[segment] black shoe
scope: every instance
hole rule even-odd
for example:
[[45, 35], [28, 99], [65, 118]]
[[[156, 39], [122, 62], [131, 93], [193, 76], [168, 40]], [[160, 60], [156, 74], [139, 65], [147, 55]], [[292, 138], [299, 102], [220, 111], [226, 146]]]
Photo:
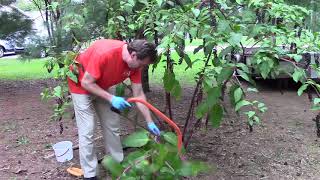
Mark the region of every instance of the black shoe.
[[96, 177], [86, 178], [82, 178], [85, 180], [97, 180], [99, 179], [95, 176]]

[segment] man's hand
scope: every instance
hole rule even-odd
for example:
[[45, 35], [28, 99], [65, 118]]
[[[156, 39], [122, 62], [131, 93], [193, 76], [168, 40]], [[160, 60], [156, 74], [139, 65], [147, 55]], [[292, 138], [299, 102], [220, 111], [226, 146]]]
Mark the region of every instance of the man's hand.
[[157, 126], [156, 126], [154, 122], [149, 122], [148, 125], [149, 130], [155, 135], [158, 136], [160, 136], [160, 131]]
[[131, 106], [124, 98], [116, 96], [113, 96], [111, 100], [111, 105], [115, 108], [119, 110], [122, 110], [128, 107], [132, 107]]

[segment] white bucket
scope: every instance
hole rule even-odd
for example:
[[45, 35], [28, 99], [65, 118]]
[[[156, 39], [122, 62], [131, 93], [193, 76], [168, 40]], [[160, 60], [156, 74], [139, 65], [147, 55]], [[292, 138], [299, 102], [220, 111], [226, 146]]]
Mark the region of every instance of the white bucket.
[[57, 161], [60, 162], [65, 162], [71, 160], [73, 157], [73, 153], [72, 142], [68, 141], [62, 141], [53, 145], [53, 147]]

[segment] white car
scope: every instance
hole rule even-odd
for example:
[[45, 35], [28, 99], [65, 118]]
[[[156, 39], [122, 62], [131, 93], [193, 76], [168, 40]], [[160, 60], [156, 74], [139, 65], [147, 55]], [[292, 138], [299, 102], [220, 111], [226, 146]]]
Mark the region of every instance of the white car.
[[16, 45], [16, 43], [12, 40], [6, 40], [0, 39], [0, 58], [4, 56], [6, 54], [11, 54], [20, 53], [24, 51], [24, 47], [20, 47]]

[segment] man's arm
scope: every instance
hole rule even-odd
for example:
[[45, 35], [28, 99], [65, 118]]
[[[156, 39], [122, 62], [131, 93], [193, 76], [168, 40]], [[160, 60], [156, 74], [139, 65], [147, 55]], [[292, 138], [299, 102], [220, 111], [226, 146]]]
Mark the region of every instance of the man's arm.
[[93, 94], [98, 96], [110, 102], [111, 102], [112, 97], [113, 95], [104, 90], [99, 86], [96, 83], [96, 79], [93, 77], [87, 72], [86, 71], [83, 77], [81, 82], [81, 86], [86, 90]]
[[[146, 100], [146, 97], [143, 91], [142, 86], [141, 84], [132, 83], [133, 96], [139, 98], [140, 98], [144, 100]], [[153, 122], [151, 117], [149, 109], [144, 105], [140, 103], [136, 103], [139, 110], [142, 114], [147, 122], [150, 123], [148, 122]]]

